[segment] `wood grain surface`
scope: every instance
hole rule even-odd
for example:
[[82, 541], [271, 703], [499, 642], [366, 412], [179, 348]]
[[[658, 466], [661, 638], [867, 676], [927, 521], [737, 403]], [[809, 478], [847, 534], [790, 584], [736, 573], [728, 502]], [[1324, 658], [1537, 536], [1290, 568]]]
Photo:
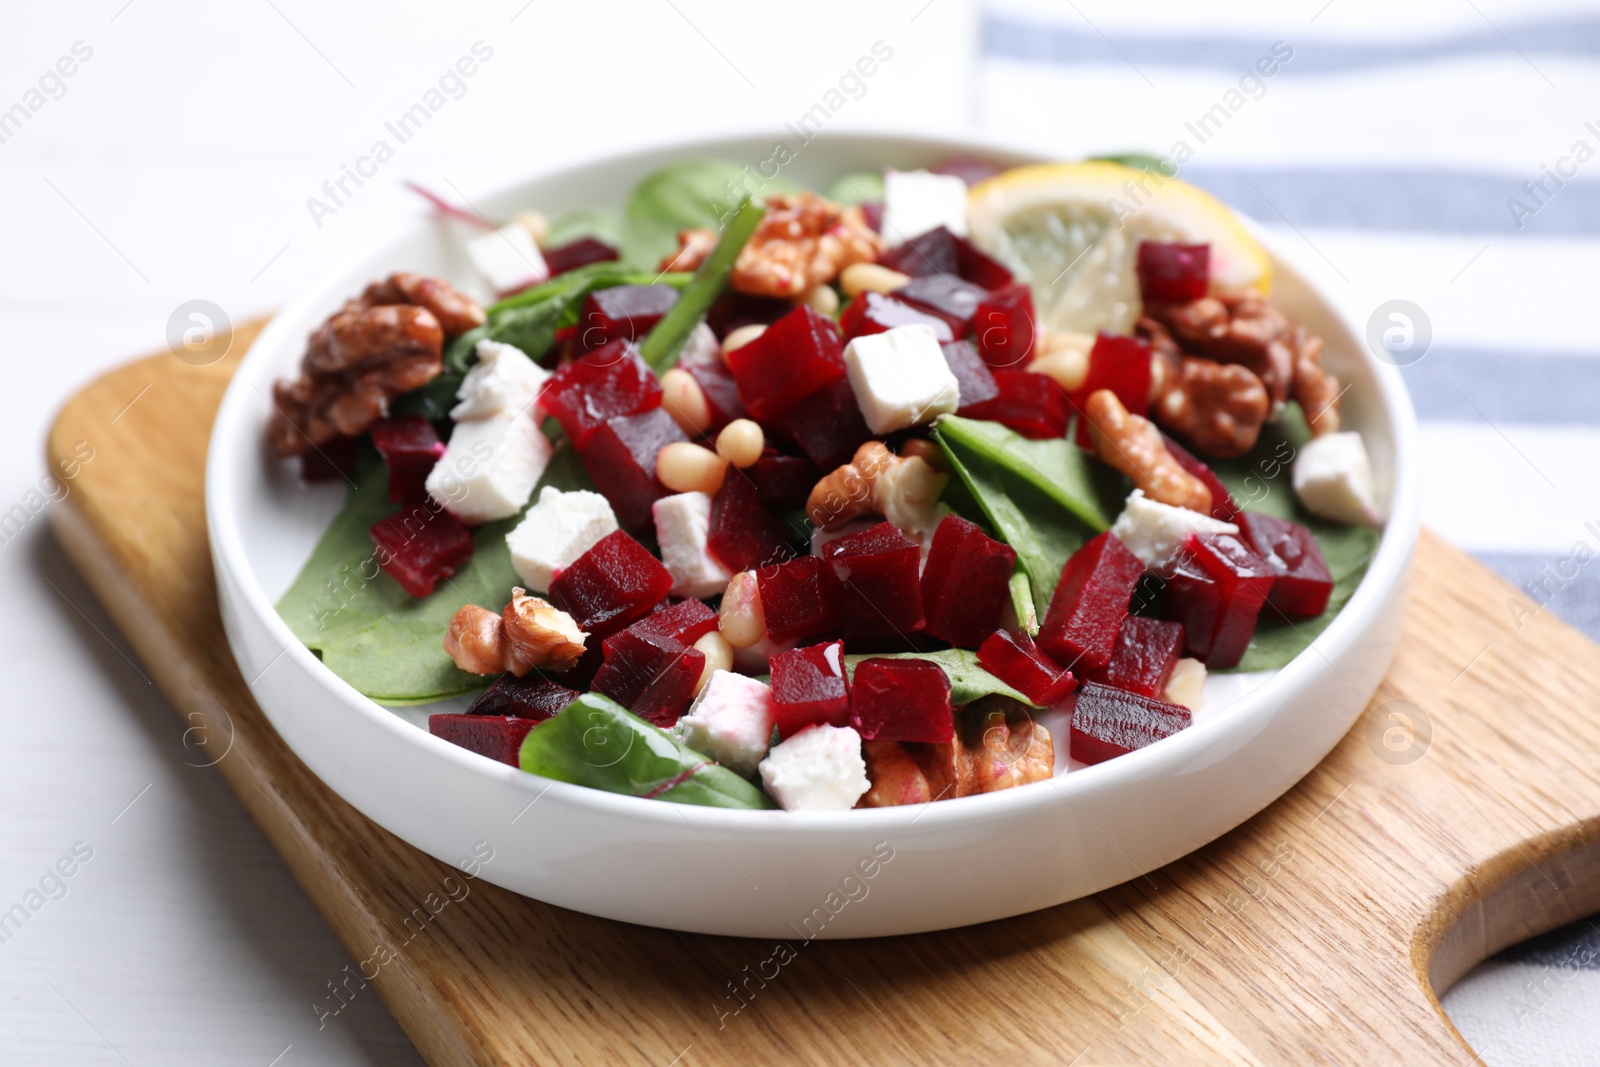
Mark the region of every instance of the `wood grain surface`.
[[938, 934], [851, 942], [773, 943], [662, 932], [571, 913], [477, 882], [410, 941], [403, 920], [455, 872], [375, 826], [327, 789], [279, 739], [251, 699], [223, 640], [205, 537], [202, 485], [206, 441], [220, 394], [259, 324], [240, 331], [223, 361], [195, 368], [166, 353], [124, 367], [92, 383], [62, 410], [47, 445], [52, 466], [85, 439], [97, 450], [53, 515], [59, 538], [173, 704], [203, 731], [207, 751], [356, 961], [368, 960], [379, 944], [396, 949], [371, 982], [431, 1064], [990, 1063], [1474, 1063], [1434, 996], [1497, 948], [1600, 910], [1600, 650], [1456, 550], [1425, 533], [1418, 554], [1407, 630], [1391, 673], [1361, 721], [1325, 761], [1263, 814], [1193, 855], [1095, 897], [1019, 918]]

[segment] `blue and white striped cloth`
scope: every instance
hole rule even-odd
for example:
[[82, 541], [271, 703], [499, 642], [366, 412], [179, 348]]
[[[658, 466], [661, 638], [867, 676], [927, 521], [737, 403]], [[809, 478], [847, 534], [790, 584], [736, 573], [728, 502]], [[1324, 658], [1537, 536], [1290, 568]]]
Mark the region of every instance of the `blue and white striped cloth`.
[[[1397, 5], [1353, 0], [1231, 4], [1224, 15], [1172, 0], [1129, 6], [1083, 0], [1060, 4], [1014, 0], [983, 9], [978, 80], [980, 126], [1074, 155], [1142, 151], [1188, 159], [1181, 173], [1302, 248], [1316, 279], [1360, 327], [1387, 300], [1406, 299], [1424, 309], [1433, 337], [1425, 356], [1403, 369], [1422, 424], [1425, 522], [1527, 591], [1523, 610], [1550, 610], [1600, 640], [1600, 568], [1584, 565], [1600, 552], [1600, 327], [1592, 311], [1600, 253], [1600, 13], [1548, 0], [1517, 4], [1464, 0]], [[1597, 919], [1506, 952], [1477, 970], [1444, 999], [1453, 1019], [1490, 1065], [1600, 1063], [1600, 924]]]

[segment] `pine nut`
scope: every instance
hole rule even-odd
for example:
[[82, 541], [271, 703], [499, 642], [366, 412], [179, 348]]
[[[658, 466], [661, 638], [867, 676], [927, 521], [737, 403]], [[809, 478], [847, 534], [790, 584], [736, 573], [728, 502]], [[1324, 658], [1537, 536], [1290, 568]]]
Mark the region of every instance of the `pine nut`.
[[733, 351], [749, 343], [762, 335], [768, 328], [762, 324], [750, 324], [731, 331], [724, 339], [721, 350], [724, 360]]
[[665, 487], [676, 493], [699, 491], [713, 496], [721, 486], [727, 467], [726, 461], [703, 446], [688, 442], [674, 442], [661, 450], [657, 458], [657, 477]]
[[735, 467], [742, 469], [750, 467], [759, 460], [765, 445], [763, 429], [750, 419], [736, 419], [723, 428], [716, 440], [716, 452]]
[[690, 437], [698, 437], [710, 428], [712, 421], [711, 411], [704, 393], [697, 380], [687, 371], [676, 367], [666, 371], [660, 379], [663, 392], [663, 406], [678, 426]]
[[838, 295], [830, 285], [824, 283], [816, 286], [807, 292], [801, 299], [801, 303], [822, 314], [831, 316], [837, 313], [840, 303]]
[[719, 633], [734, 648], [746, 648], [756, 645], [766, 634], [766, 624], [755, 573], [751, 570], [735, 574], [730, 580], [721, 602], [719, 618]]
[[695, 696], [699, 695], [709, 682], [714, 672], [718, 670], [731, 671], [733, 664], [733, 650], [727, 639], [718, 631], [714, 630], [707, 633], [694, 643], [693, 647], [701, 652], [705, 659], [702, 673], [696, 685]]
[[907, 275], [875, 263], [857, 263], [846, 267], [840, 276], [840, 285], [847, 297], [853, 298], [863, 292], [889, 293], [909, 283], [912, 279]]

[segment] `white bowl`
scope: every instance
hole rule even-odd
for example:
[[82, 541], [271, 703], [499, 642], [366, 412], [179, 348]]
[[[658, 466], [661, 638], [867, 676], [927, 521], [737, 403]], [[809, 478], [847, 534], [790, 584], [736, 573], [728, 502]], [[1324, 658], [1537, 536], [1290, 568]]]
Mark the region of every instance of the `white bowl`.
[[[309, 330], [371, 279], [400, 269], [465, 278], [459, 233], [420, 211], [391, 237], [349, 258], [276, 316], [244, 360], [216, 418], [207, 471], [207, 515], [226, 636], [258, 702], [287, 744], [330, 787], [382, 827], [446, 863], [482, 861], [481, 876], [508, 889], [582, 912], [683, 931], [780, 938], [881, 936], [978, 923], [1060, 904], [1153, 870], [1229, 831], [1281, 795], [1331, 749], [1359, 715], [1387, 669], [1400, 634], [1408, 564], [1417, 538], [1416, 433], [1409, 400], [1396, 369], [1376, 362], [1328, 301], [1314, 293], [1277, 245], [1264, 235], [1277, 271], [1274, 300], [1327, 341], [1327, 363], [1351, 386], [1344, 420], [1366, 437], [1391, 515], [1369, 572], [1340, 615], [1297, 660], [1272, 675], [1215, 677], [1208, 690], [1208, 708], [1191, 728], [1145, 749], [1023, 788], [920, 806], [834, 813], [749, 812], [687, 806], [616, 795], [529, 775], [428, 735], [422, 714], [379, 707], [332, 673], [295, 638], [273, 608], [342, 501], [341, 487], [299, 487], [287, 465], [271, 459], [263, 442], [272, 381], [295, 371]], [[622, 154], [517, 183], [475, 202], [490, 213], [620, 205], [637, 177], [677, 157], [715, 155], [757, 163], [772, 156], [773, 135], [726, 138]], [[784, 175], [822, 189], [847, 170], [925, 165], [959, 151], [1009, 164], [1035, 159], [985, 143], [878, 135], [823, 135], [800, 148]]]

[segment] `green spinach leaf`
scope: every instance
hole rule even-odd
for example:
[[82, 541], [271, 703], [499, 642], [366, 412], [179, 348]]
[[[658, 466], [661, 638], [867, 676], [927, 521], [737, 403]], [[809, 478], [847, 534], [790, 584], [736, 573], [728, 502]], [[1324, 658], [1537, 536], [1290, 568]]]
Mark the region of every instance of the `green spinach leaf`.
[[620, 248], [624, 230], [623, 220], [618, 212], [608, 209], [583, 209], [565, 214], [551, 221], [549, 231], [543, 243], [548, 247], [557, 247], [584, 238], [593, 238], [615, 248]]
[[950, 680], [952, 688], [952, 704], [958, 707], [989, 695], [1002, 695], [1026, 704], [1032, 704], [1025, 696], [986, 670], [979, 662], [975, 652], [964, 649], [949, 649], [932, 652], [899, 653], [883, 655], [853, 654], [845, 656], [846, 669], [853, 678], [855, 667], [863, 660], [875, 658], [922, 660], [935, 663], [943, 669]]
[[634, 188], [625, 207], [626, 226], [622, 248], [624, 262], [647, 271], [678, 250], [678, 231], [690, 228], [720, 230], [746, 197], [796, 192], [799, 188], [780, 178], [766, 178], [746, 164], [717, 159], [693, 159], [671, 164], [644, 177]]
[[885, 181], [884, 174], [882, 170], [850, 172], [840, 177], [830, 188], [827, 194], [827, 198], [843, 205], [852, 205], [872, 201], [881, 204], [885, 197]]
[[1127, 492], [1126, 480], [1117, 472], [1065, 438], [1030, 440], [998, 422], [946, 416], [937, 421], [940, 435], [958, 449], [977, 454], [1023, 478], [1097, 532], [1107, 529], [1120, 511]]

